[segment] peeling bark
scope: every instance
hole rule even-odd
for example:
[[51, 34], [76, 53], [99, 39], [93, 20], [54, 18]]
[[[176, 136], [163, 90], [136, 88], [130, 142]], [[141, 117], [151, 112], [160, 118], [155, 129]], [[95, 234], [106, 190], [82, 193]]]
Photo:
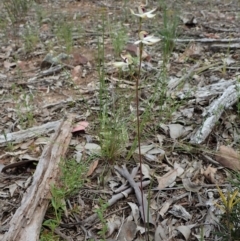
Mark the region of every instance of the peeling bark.
[[62, 121], [55, 133], [53, 134], [49, 143], [44, 149], [33, 177], [31, 186], [27, 190], [22, 199], [21, 205], [16, 211], [10, 222], [10, 226], [8, 232], [3, 236], [3, 241], [11, 241], [15, 240], [20, 241], [35, 241], [39, 240], [39, 235], [43, 219], [48, 206], [51, 195], [50, 190], [51, 186], [55, 183], [59, 174], [59, 164], [62, 158], [65, 154], [69, 145], [72, 136], [71, 131], [71, 127], [73, 116], [71, 116], [67, 119]]

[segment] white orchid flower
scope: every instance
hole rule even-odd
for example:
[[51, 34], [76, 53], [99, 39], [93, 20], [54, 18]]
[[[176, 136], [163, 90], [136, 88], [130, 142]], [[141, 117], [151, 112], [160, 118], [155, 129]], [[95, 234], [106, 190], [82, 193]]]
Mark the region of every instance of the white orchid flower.
[[140, 13], [135, 13], [131, 8], [130, 11], [131, 13], [136, 16], [144, 19], [149, 18], [151, 18], [156, 17], [154, 16], [157, 15], [152, 13], [158, 9], [156, 8], [147, 12], [145, 12], [145, 5], [140, 5], [138, 8], [138, 12]]
[[137, 44], [136, 45], [140, 43], [142, 43], [148, 45], [152, 45], [160, 41], [162, 39], [149, 35], [148, 34], [146, 31], [142, 31], [139, 34], [139, 38], [141, 39], [137, 41], [133, 44]]
[[124, 60], [120, 62], [114, 62], [113, 65], [115, 67], [125, 69], [129, 67], [129, 64], [130, 66], [133, 62], [132, 57], [130, 54], [125, 54], [127, 55], [121, 55], [121, 58]]

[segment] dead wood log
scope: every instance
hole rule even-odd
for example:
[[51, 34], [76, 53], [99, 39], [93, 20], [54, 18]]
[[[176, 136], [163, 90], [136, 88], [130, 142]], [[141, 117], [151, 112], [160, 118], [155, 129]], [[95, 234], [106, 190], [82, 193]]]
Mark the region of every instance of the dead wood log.
[[205, 119], [203, 123], [191, 137], [190, 143], [197, 144], [202, 144], [211, 132], [221, 116], [225, 109], [227, 109], [237, 102], [238, 98], [237, 87], [236, 85], [231, 85], [224, 91], [222, 95], [211, 103], [207, 110], [202, 114]]
[[218, 95], [222, 94], [228, 87], [232, 85], [236, 85], [237, 81], [236, 79], [227, 80], [223, 79], [222, 79], [217, 83], [215, 83], [201, 87], [190, 89], [181, 90], [180, 92], [176, 93], [176, 97], [180, 98], [181, 99], [190, 99], [195, 98], [197, 103], [204, 101], [206, 102], [207, 101]]
[[5, 135], [0, 135], [0, 145], [3, 146], [8, 145], [6, 144], [10, 142], [13, 143], [20, 143], [26, 140], [27, 139], [33, 138], [40, 135], [48, 133], [51, 131], [52, 131], [59, 127], [60, 121], [53, 121], [55, 122], [50, 122], [42, 125], [40, 126], [29, 128], [29, 129], [16, 132], [12, 133], [8, 133]]
[[11, 241], [15, 240], [20, 241], [35, 241], [39, 240], [39, 235], [43, 219], [48, 206], [51, 195], [50, 191], [51, 185], [55, 183], [59, 174], [59, 162], [66, 152], [72, 136], [71, 131], [71, 127], [73, 116], [71, 116], [67, 119], [62, 121], [62, 122], [56, 131], [52, 136], [50, 141], [48, 145], [46, 145], [41, 156], [37, 167], [32, 179], [32, 184], [27, 190], [22, 199], [21, 206], [17, 209], [10, 222], [10, 226], [8, 231], [3, 237], [2, 241]]

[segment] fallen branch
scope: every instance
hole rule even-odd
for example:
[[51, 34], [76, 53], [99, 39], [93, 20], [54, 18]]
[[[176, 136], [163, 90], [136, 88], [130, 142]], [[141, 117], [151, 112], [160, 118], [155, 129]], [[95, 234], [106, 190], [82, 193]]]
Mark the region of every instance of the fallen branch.
[[16, 132], [12, 133], [8, 133], [5, 135], [0, 135], [0, 144], [1, 146], [5, 146], [10, 142], [14, 144], [16, 143], [20, 143], [27, 140], [25, 139], [28, 139], [33, 138], [50, 132], [54, 130], [60, 126], [61, 121], [53, 121], [55, 122], [51, 122], [44, 124], [40, 126], [29, 128], [29, 129]]
[[48, 206], [49, 201], [51, 197], [50, 189], [52, 185], [56, 183], [59, 172], [59, 165], [61, 158], [65, 155], [72, 136], [71, 131], [71, 126], [73, 118], [71, 115], [69, 118], [65, 120], [61, 123], [56, 131], [52, 136], [50, 141], [48, 145], [46, 145], [41, 156], [35, 172], [32, 179], [32, 184], [27, 190], [22, 199], [21, 206], [17, 210], [12, 218], [10, 222], [10, 227], [8, 231], [3, 237], [3, 241], [11, 241], [15, 240], [20, 241], [35, 241], [39, 240], [39, 235], [43, 219]]
[[225, 48], [230, 49], [239, 49], [240, 47], [240, 43], [230, 43], [232, 44], [228, 43], [224, 43], [226, 44], [213, 44], [209, 47], [212, 49], [217, 48], [221, 49]]
[[203, 114], [204, 118], [205, 116], [205, 120], [202, 125], [191, 138], [190, 143], [196, 144], [200, 144], [204, 142], [208, 135], [209, 135], [221, 116], [224, 110], [227, 109], [235, 103], [237, 102], [238, 96], [236, 88], [236, 85], [232, 85], [227, 88], [219, 98], [212, 102], [208, 109]]
[[204, 38], [201, 38], [197, 39], [175, 39], [173, 40], [177, 43], [185, 43], [192, 42], [209, 43], [240, 43], [240, 38], [224, 39], [218, 39]]
[[139, 209], [141, 214], [142, 220], [146, 223], [150, 223], [154, 225], [155, 225], [151, 215], [148, 208], [149, 207], [148, 202], [144, 194], [142, 197], [142, 194], [143, 190], [140, 190], [139, 186], [137, 184], [134, 180], [130, 173], [128, 171], [125, 165], [123, 168], [121, 168], [117, 166], [113, 167], [125, 178], [126, 178], [131, 186], [134, 190], [139, 204]]
[[231, 79], [230, 80], [220, 79], [219, 82], [201, 87], [199, 87], [195, 90], [196, 89], [187, 89], [177, 93], [176, 92], [176, 96], [181, 99], [190, 99], [194, 98], [196, 99], [196, 103], [198, 103], [202, 101], [206, 101], [214, 97], [223, 93], [229, 86], [234, 85], [236, 84], [237, 80]]
[[[128, 197], [126, 196], [133, 192], [133, 188], [130, 187], [122, 192], [112, 196], [112, 197], [108, 202], [108, 207], [112, 206], [114, 204], [119, 200], [123, 198], [124, 198]], [[95, 213], [83, 221], [71, 224], [71, 225], [75, 225], [79, 223], [86, 225], [90, 225], [94, 222], [95, 222], [98, 217], [96, 213]], [[150, 181], [143, 181], [142, 184], [143, 187], [145, 187], [149, 185], [150, 183]], [[139, 181], [137, 184], [140, 189], [141, 184]]]

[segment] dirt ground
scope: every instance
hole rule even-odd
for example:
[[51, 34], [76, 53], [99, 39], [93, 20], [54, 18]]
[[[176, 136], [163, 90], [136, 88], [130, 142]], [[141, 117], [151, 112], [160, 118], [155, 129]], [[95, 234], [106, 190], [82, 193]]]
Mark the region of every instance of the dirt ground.
[[[41, 227], [42, 240], [119, 240], [223, 240], [215, 233], [223, 232], [221, 224], [221, 210], [214, 203], [222, 203], [216, 184], [225, 192], [231, 189], [228, 170], [240, 171], [239, 158], [239, 94], [240, 28], [239, 1], [149, 1], [148, 9], [156, 9], [156, 18], [142, 22], [142, 29], [162, 39], [159, 44], [145, 47], [147, 57], [143, 61], [143, 68], [140, 80], [140, 114], [143, 125], [141, 135], [142, 161], [144, 170], [143, 174], [139, 174], [139, 155], [134, 145], [136, 138], [136, 111], [135, 82], [129, 74], [120, 72], [112, 67], [112, 62], [121, 61], [121, 53], [129, 52], [136, 55], [137, 51], [133, 44], [138, 38], [138, 19], [131, 15], [129, 8], [136, 10], [140, 2], [133, 0], [96, 1], [92, 0], [69, 1], [64, 0], [54, 1], [46, 0], [35, 2], [29, 11], [12, 23], [3, 7], [0, 8], [0, 100], [2, 108], [0, 114], [0, 236], [4, 241], [15, 212], [21, 206], [21, 202], [30, 184], [26, 185], [27, 180], [33, 176], [44, 148], [55, 129], [18, 140], [14, 135], [10, 138], [11, 134], [49, 123], [67, 118], [70, 114], [74, 114], [74, 124], [84, 121], [89, 124], [86, 130], [73, 133], [65, 159], [78, 158], [82, 157], [81, 161], [91, 160], [83, 176], [84, 184], [77, 193], [65, 199], [65, 208], [60, 223], [51, 239], [44, 238], [52, 233], [49, 227]], [[124, 147], [119, 154], [109, 158], [94, 153], [93, 149], [99, 147], [103, 149], [102, 136], [102, 101], [106, 101], [106, 111], [110, 119], [115, 115], [119, 116], [116, 122], [124, 123], [124, 134], [127, 138]], [[123, 192], [122, 197], [105, 210], [102, 206], [114, 198], [121, 186], [129, 187], [129, 180], [117, 169], [126, 166], [136, 182], [140, 182], [141, 176], [149, 184], [143, 190], [148, 198], [148, 210], [152, 219], [147, 224], [148, 232], [144, 231], [146, 227], [143, 223], [139, 201], [133, 191], [128, 194]], [[43, 221], [55, 218], [50, 204]], [[104, 222], [95, 214], [100, 208], [103, 212]], [[209, 126], [205, 121], [212, 116], [214, 120]], [[214, 108], [216, 102], [220, 102], [221, 110]], [[103, 236], [104, 223], [109, 228]], [[206, 134], [201, 134], [206, 124]], [[232, 86], [232, 92], [224, 92]], [[104, 96], [101, 90], [104, 81]], [[196, 138], [196, 133], [200, 133], [200, 139]], [[133, 153], [128, 156], [133, 147]]]

